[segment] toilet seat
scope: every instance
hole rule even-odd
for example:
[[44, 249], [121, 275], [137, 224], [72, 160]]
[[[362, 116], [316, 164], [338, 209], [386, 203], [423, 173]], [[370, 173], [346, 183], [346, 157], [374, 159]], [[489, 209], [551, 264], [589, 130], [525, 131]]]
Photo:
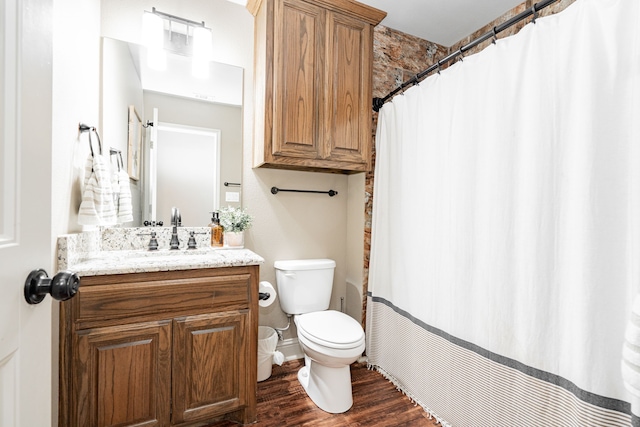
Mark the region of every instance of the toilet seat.
[[296, 324], [298, 329], [298, 333], [307, 339], [319, 345], [335, 349], [349, 349], [359, 347], [364, 343], [365, 335], [361, 325], [353, 318], [341, 312], [333, 310], [328, 310], [308, 313], [296, 316]]

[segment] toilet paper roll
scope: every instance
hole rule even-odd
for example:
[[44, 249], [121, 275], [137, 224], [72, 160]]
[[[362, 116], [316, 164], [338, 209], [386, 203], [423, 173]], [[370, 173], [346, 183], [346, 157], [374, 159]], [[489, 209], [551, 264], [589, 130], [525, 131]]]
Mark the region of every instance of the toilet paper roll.
[[267, 307], [271, 305], [275, 300], [276, 296], [276, 292], [274, 288], [270, 283], [266, 281], [259, 282], [259, 294], [268, 294], [268, 297], [265, 299], [260, 299], [258, 304], [262, 307]]

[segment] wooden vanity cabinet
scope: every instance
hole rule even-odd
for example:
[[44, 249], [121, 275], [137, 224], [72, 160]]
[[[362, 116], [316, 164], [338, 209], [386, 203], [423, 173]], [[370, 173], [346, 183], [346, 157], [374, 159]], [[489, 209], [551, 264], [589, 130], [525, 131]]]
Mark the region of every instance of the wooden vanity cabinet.
[[102, 426], [188, 426], [223, 418], [247, 424], [256, 420], [258, 300], [258, 265], [210, 269], [82, 277], [78, 295], [60, 305], [60, 380], [59, 425], [67, 427]]
[[254, 166], [303, 170], [311, 170], [350, 173], [368, 171], [371, 166], [371, 122], [372, 100], [373, 29], [387, 14], [383, 12], [352, 0], [248, 0], [247, 8], [255, 17], [255, 91]]

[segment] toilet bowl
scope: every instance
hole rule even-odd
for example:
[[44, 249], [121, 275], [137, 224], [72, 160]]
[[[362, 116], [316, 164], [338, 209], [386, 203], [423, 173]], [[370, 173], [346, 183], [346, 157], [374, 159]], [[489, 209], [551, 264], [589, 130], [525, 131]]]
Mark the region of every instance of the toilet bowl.
[[298, 315], [294, 318], [298, 331], [298, 337], [299, 343], [305, 355], [305, 366], [298, 372], [298, 379], [309, 396], [320, 409], [331, 413], [343, 413], [350, 409], [353, 403], [350, 370], [350, 364], [356, 361], [362, 354], [365, 349], [365, 335], [359, 323], [349, 316], [338, 311], [329, 310]]
[[294, 316], [299, 343], [305, 355], [305, 365], [298, 373], [298, 379], [312, 401], [322, 410], [332, 413], [344, 413], [353, 405], [350, 369], [349, 365], [357, 360], [365, 349], [365, 335], [361, 325], [353, 318], [339, 311], [328, 310], [332, 290], [335, 261], [326, 259], [313, 259], [311, 260], [298, 260], [278, 261], [274, 263], [281, 307], [286, 314]]

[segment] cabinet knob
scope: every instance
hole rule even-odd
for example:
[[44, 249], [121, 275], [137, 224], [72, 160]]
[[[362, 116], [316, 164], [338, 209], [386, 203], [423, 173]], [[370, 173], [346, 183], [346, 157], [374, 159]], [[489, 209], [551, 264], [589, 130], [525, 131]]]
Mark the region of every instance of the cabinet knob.
[[37, 304], [41, 302], [47, 294], [51, 294], [54, 299], [62, 301], [70, 299], [77, 293], [80, 283], [79, 277], [76, 273], [68, 271], [62, 271], [55, 275], [52, 279], [48, 277], [46, 271], [42, 269], [32, 270], [25, 282], [24, 291], [24, 295], [28, 304]]

